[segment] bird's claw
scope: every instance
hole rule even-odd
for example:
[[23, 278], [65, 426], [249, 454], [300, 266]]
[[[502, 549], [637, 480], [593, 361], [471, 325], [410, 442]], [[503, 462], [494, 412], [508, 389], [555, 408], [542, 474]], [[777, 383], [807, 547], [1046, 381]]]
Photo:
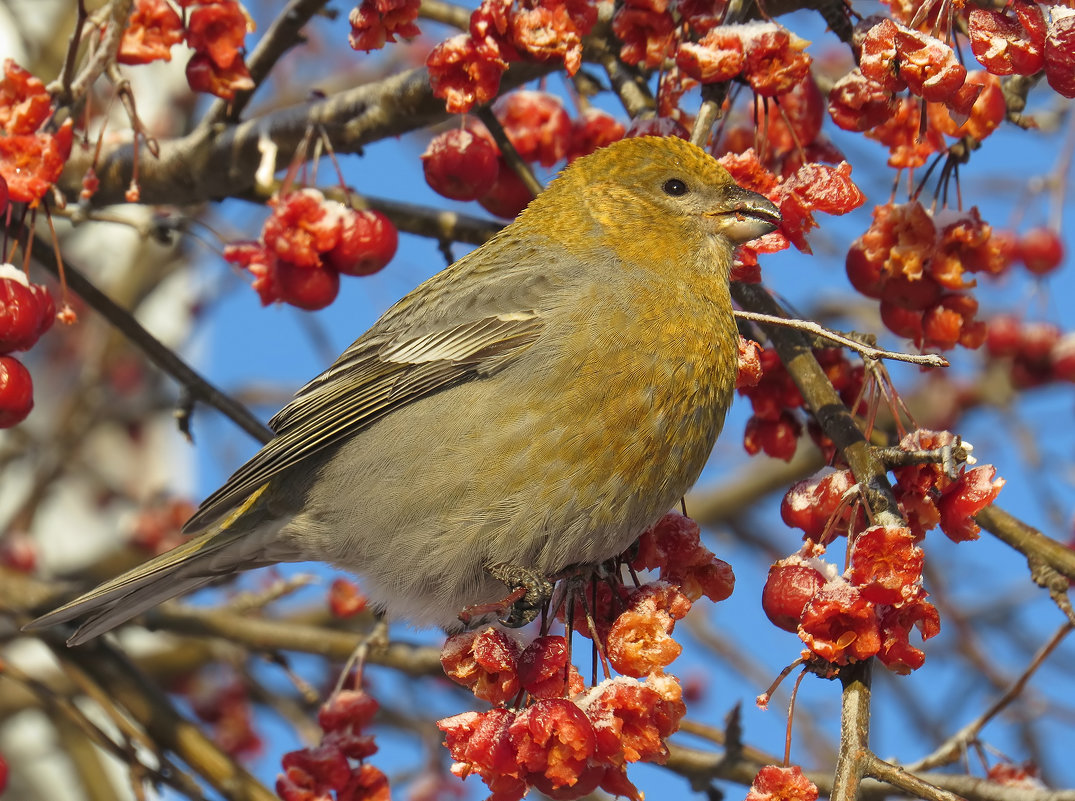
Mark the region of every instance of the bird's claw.
[[513, 590], [509, 595], [493, 606], [490, 611], [505, 613], [498, 617], [500, 623], [509, 628], [519, 628], [533, 621], [552, 595], [553, 585], [546, 577], [530, 569], [511, 565], [495, 565], [486, 569], [489, 574]]

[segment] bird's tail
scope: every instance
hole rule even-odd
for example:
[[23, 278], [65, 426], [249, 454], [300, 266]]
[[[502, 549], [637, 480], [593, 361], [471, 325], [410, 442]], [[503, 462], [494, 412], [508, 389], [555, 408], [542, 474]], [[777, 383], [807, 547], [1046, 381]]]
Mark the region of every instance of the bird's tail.
[[26, 629], [41, 628], [81, 618], [81, 625], [67, 641], [68, 645], [77, 645], [112, 629], [161, 602], [201, 587], [219, 577], [281, 561], [280, 555], [270, 556], [275, 549], [271, 545], [280, 526], [279, 521], [260, 521], [261, 525], [249, 525], [255, 521], [236, 520], [241, 515], [232, 515], [224, 521], [171, 550], [113, 579], [27, 624]]

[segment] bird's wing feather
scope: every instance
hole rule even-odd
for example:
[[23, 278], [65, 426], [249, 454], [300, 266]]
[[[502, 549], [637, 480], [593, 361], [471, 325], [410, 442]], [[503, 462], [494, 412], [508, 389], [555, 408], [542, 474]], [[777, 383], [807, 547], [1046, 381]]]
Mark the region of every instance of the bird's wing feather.
[[291, 402], [269, 421], [277, 436], [204, 502], [184, 528], [187, 532], [199, 530], [234, 508], [242, 499], [280, 473], [324, 449], [350, 437], [400, 407], [455, 384], [495, 372], [518, 357], [537, 339], [545, 323], [534, 310], [498, 314], [416, 334], [404, 330], [391, 334], [376, 327], [349, 347], [329, 369], [302, 388]]

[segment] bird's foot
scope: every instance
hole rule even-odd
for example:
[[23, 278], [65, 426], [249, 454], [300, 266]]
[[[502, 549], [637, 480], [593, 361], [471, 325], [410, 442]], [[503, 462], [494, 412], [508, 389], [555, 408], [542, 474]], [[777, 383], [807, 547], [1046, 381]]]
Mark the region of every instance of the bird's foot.
[[546, 577], [530, 569], [509, 565], [495, 565], [485, 569], [489, 574], [509, 587], [512, 591], [505, 597], [492, 603], [471, 605], [465, 608], [458, 617], [467, 625], [473, 620], [493, 613], [497, 614], [500, 623], [510, 628], [519, 628], [533, 621], [552, 595], [553, 585]]

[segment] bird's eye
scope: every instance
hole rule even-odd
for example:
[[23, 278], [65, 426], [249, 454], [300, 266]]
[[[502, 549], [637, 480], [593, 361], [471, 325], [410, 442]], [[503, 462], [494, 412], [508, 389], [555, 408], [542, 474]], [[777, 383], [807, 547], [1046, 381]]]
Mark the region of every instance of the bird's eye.
[[689, 189], [685, 182], [676, 178], [672, 178], [665, 182], [662, 188], [665, 193], [672, 196], [681, 196], [687, 194]]

